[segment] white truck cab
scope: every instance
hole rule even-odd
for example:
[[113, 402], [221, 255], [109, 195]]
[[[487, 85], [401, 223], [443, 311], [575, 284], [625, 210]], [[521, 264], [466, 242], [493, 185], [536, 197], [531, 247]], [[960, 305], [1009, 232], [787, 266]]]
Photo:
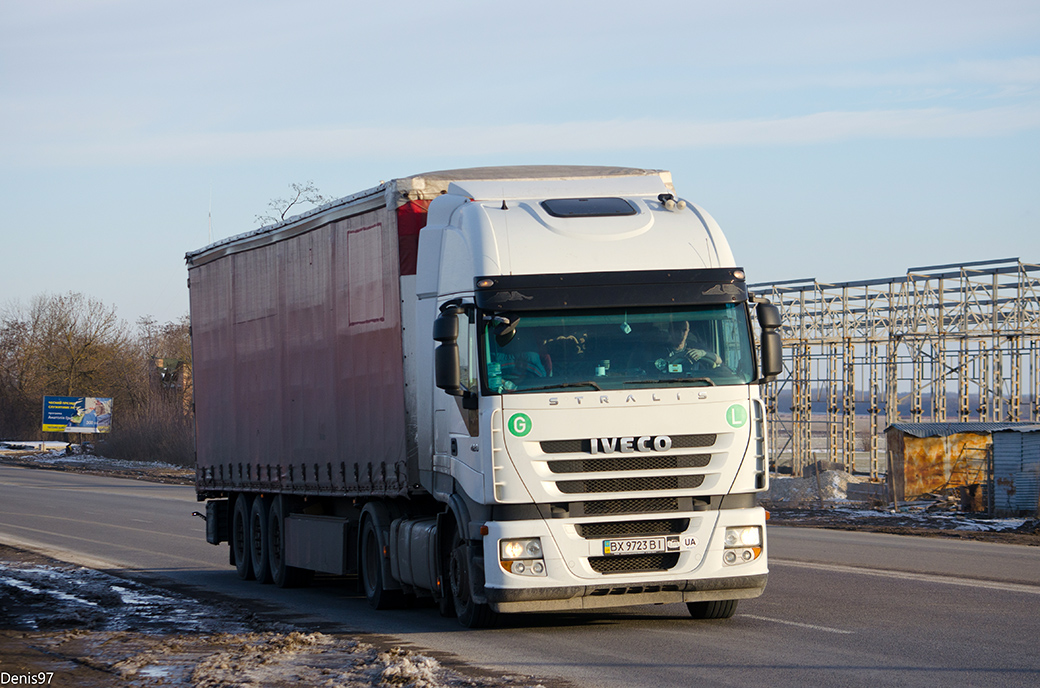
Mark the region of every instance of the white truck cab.
[[417, 333], [433, 331], [439, 348], [419, 356], [419, 398], [420, 455], [432, 457], [420, 470], [423, 485], [441, 500], [457, 499], [479, 531], [468, 534], [475, 602], [497, 612], [578, 608], [686, 601], [696, 613], [729, 616], [737, 599], [760, 595], [766, 583], [765, 516], [754, 496], [767, 488], [768, 470], [764, 408], [744, 277], [715, 221], [704, 211], [675, 197], [667, 172], [596, 178], [456, 182], [430, 204], [428, 224], [420, 236], [416, 289]]

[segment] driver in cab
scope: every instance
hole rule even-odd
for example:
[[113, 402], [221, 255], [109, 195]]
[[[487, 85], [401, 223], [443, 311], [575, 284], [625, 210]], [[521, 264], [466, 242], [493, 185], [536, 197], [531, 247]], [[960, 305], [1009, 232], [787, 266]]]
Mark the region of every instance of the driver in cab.
[[669, 350], [665, 357], [655, 360], [655, 367], [662, 372], [677, 373], [695, 371], [698, 367], [714, 369], [722, 365], [722, 359], [716, 352], [710, 351], [703, 337], [699, 337], [691, 331], [690, 323], [686, 321], [669, 323], [668, 342]]

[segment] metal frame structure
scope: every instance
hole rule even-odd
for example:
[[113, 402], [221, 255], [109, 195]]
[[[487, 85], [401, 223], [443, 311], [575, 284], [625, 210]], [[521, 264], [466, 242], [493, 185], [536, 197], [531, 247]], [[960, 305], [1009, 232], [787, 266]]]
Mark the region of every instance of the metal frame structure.
[[808, 279], [749, 285], [754, 294], [771, 299], [782, 311], [785, 372], [765, 388], [775, 466], [789, 465], [794, 476], [816, 460], [825, 436], [826, 459], [843, 464], [848, 472], [867, 472], [876, 480], [881, 472], [883, 429], [896, 422], [1040, 421], [1040, 265], [1009, 259], [910, 268], [903, 277], [830, 284]]

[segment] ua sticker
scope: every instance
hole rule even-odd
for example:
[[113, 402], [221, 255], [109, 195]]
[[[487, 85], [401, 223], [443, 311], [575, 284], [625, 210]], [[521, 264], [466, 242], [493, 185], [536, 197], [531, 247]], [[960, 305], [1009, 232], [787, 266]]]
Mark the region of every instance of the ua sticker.
[[746, 409], [743, 405], [735, 404], [730, 406], [726, 413], [726, 419], [729, 425], [734, 428], [739, 428], [745, 425], [748, 419], [748, 414]]
[[511, 434], [518, 437], [526, 436], [531, 430], [532, 426], [531, 419], [526, 414], [518, 413], [510, 417], [508, 424], [508, 428]]

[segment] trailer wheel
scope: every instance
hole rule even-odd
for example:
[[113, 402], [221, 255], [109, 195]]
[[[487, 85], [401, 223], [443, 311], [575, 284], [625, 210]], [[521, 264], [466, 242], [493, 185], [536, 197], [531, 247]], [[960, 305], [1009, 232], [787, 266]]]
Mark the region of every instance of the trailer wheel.
[[693, 618], [706, 620], [713, 619], [727, 619], [733, 616], [737, 607], [738, 600], [710, 600], [712, 601], [690, 602], [687, 603], [688, 610]]
[[372, 518], [365, 518], [363, 522], [360, 540], [360, 561], [359, 566], [360, 582], [369, 604], [376, 610], [399, 608], [403, 605], [403, 593], [399, 590], [386, 590], [383, 575], [382, 550], [375, 524]]
[[283, 497], [275, 497], [269, 509], [268, 522], [268, 546], [270, 575], [275, 585], [281, 588], [288, 588], [302, 586], [308, 583], [310, 571], [296, 567], [285, 565], [285, 519], [287, 515]]
[[251, 580], [254, 576], [248, 543], [249, 537], [249, 521], [250, 507], [248, 494], [241, 493], [235, 497], [230, 536], [230, 545], [238, 575], [243, 580]]
[[269, 564], [269, 540], [268, 531], [269, 509], [269, 500], [261, 496], [256, 496], [252, 501], [249, 524], [249, 555], [253, 569], [255, 579], [261, 583], [271, 583], [271, 578]]
[[449, 560], [448, 571], [449, 587], [456, 615], [460, 623], [467, 628], [487, 628], [493, 626], [498, 616], [486, 603], [478, 603], [474, 601], [472, 593], [470, 567], [470, 546], [456, 529]]

